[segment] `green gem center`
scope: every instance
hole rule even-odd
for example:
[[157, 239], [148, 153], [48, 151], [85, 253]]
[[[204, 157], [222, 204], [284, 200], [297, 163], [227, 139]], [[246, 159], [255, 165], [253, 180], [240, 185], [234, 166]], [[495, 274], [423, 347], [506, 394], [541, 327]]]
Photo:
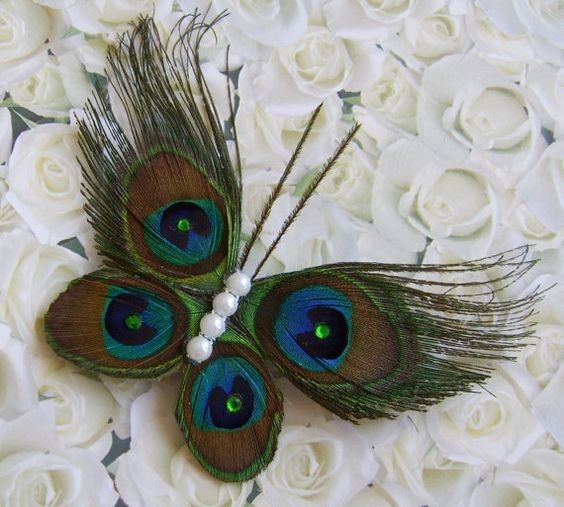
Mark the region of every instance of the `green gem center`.
[[130, 314], [125, 320], [125, 325], [128, 329], [133, 330], [137, 330], [142, 326], [143, 322], [142, 317], [138, 314], [134, 313], [136, 314]]
[[330, 326], [324, 323], [319, 323], [315, 325], [315, 330], [314, 328], [315, 335], [317, 338], [322, 340], [328, 338], [331, 332]]
[[229, 413], [235, 413], [240, 411], [242, 407], [243, 403], [242, 399], [241, 398], [238, 394], [231, 394], [227, 399], [225, 404], [226, 408]]
[[189, 219], [187, 218], [182, 218], [177, 221], [176, 226], [177, 230], [181, 231], [182, 232], [186, 232], [190, 230], [191, 228], [191, 223]]

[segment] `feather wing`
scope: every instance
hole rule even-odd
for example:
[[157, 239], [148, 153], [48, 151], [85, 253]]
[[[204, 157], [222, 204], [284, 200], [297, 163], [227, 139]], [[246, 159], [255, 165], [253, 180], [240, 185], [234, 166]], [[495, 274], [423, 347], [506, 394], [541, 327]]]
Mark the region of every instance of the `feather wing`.
[[98, 271], [76, 280], [53, 302], [46, 316], [45, 325], [48, 342], [59, 355], [87, 369], [115, 376], [128, 377], [156, 377], [181, 365], [183, 342], [187, 333], [196, 334], [201, 316], [205, 313], [202, 302], [182, 292], [169, 289], [156, 282], [142, 280], [117, 271]]
[[246, 340], [234, 328], [230, 328], [215, 345], [211, 358], [204, 363], [189, 366], [184, 378], [177, 409], [177, 419], [192, 452], [203, 467], [215, 476], [224, 481], [241, 481], [251, 479], [267, 466], [274, 454], [282, 419], [282, 396], [273, 383], [265, 367], [264, 359], [257, 349]]
[[[525, 322], [539, 294], [512, 301], [499, 301], [496, 296], [503, 287], [524, 273], [532, 264], [519, 260], [514, 252], [495, 259], [485, 259], [466, 264], [446, 266], [412, 266], [369, 264], [345, 264], [329, 265], [263, 279], [255, 283], [250, 293], [241, 305], [240, 317], [267, 354], [289, 377], [300, 388], [321, 404], [346, 419], [392, 417], [400, 411], [411, 409], [419, 410], [444, 398], [471, 389], [471, 385], [487, 378], [489, 370], [485, 360], [502, 357], [532, 332], [530, 323]], [[462, 284], [443, 282], [432, 275], [451, 272], [486, 271], [494, 268], [506, 271], [491, 282], [499, 287], [492, 288], [482, 282]], [[480, 293], [488, 296], [486, 302], [475, 298]], [[454, 289], [465, 289], [466, 294], [455, 294]]]
[[[112, 261], [108, 265], [198, 289], [211, 290], [220, 288], [224, 274], [235, 266], [239, 239], [241, 190], [239, 177], [231, 163], [222, 124], [209, 93], [198, 59], [198, 43], [214, 22], [206, 24], [195, 14], [181, 20], [169, 40], [161, 40], [153, 20], [143, 19], [110, 50], [108, 56], [110, 83], [117, 99], [111, 102], [105, 89], [98, 87], [94, 99], [86, 106], [86, 119], [79, 122], [81, 146], [84, 154], [83, 169], [86, 182], [87, 210], [96, 233], [96, 240], [102, 254]], [[118, 121], [118, 110], [127, 117], [127, 122]]]

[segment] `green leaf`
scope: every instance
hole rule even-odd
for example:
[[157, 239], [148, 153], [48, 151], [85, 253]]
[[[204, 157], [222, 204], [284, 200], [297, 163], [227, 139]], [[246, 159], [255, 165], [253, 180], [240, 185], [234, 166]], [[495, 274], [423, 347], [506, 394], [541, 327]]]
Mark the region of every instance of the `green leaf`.
[[87, 257], [84, 247], [79, 240], [75, 237], [66, 239], [59, 242], [58, 245], [68, 249], [86, 259]]

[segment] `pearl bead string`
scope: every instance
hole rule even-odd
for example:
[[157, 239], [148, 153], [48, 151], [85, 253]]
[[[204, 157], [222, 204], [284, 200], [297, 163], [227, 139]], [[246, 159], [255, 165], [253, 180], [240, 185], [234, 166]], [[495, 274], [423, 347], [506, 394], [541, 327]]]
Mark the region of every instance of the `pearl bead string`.
[[217, 293], [213, 300], [212, 311], [203, 316], [200, 322], [200, 334], [194, 337], [189, 338], [186, 343], [186, 354], [189, 361], [196, 364], [200, 363], [206, 360], [212, 355], [214, 341], [225, 332], [227, 318], [231, 316], [236, 312], [240, 298], [248, 294], [251, 287], [251, 278], [241, 271], [236, 271], [227, 278], [223, 292]]

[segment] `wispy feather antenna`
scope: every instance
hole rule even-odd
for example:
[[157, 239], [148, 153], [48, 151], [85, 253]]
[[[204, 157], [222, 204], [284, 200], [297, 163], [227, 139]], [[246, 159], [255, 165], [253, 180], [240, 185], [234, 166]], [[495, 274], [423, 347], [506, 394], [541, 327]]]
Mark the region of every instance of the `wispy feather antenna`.
[[320, 112], [323, 105], [322, 102], [314, 111], [309, 120], [307, 125], [278, 182], [272, 191], [262, 209], [261, 214], [254, 226], [253, 230], [244, 247], [241, 254], [240, 263], [241, 268], [244, 267], [251, 249], [262, 231], [265, 224], [272, 210], [274, 202], [279, 197], [286, 182], [292, 171], [305, 143]]
[[360, 124], [355, 124], [341, 141], [338, 147], [332, 156], [317, 173], [312, 181], [305, 190], [303, 194], [296, 205], [282, 225], [276, 237], [270, 244], [261, 260], [257, 266], [251, 278], [253, 280], [257, 277], [264, 264], [279, 243], [282, 238], [322, 181], [332, 168], [345, 149], [351, 141], [360, 127]]

